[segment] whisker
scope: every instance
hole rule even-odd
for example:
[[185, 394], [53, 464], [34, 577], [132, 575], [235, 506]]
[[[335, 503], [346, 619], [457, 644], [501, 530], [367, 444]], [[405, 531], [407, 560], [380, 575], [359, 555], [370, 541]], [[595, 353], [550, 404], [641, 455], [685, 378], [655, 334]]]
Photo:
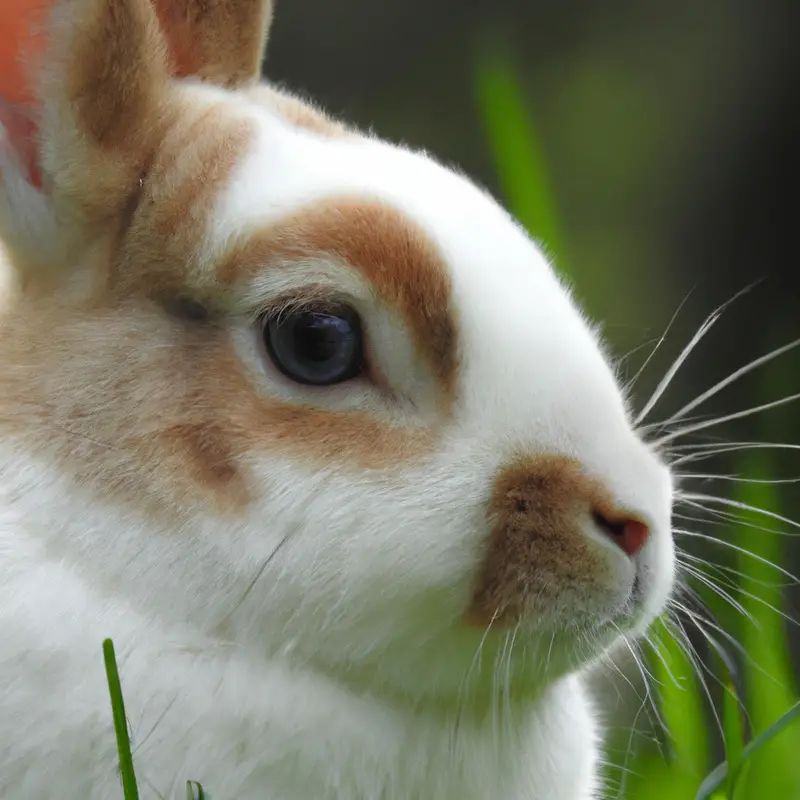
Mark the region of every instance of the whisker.
[[689, 552], [682, 550], [677, 555], [677, 564], [684, 566], [684, 558], [696, 564], [704, 566], [715, 573], [720, 574], [720, 579], [725, 579], [727, 586], [732, 589], [738, 590], [741, 584], [728, 576], [720, 573], [727, 573], [738, 578], [743, 578], [766, 588], [784, 588], [792, 585], [785, 582], [769, 582], [754, 578], [749, 574], [726, 565], [716, 564]]
[[[688, 587], [684, 587], [688, 590], [686, 595], [700, 607], [701, 611], [692, 610], [688, 605], [677, 600], [671, 604], [674, 608], [684, 614], [697, 626], [701, 633], [705, 636], [706, 632], [701, 626], [708, 626], [725, 638], [741, 655], [747, 657], [748, 655], [746, 648], [731, 634], [727, 631], [715, 620], [714, 616], [696, 592]], [[701, 612], [707, 614], [709, 617], [702, 617]]]
[[666, 434], [653, 442], [654, 446], [661, 447], [665, 443], [686, 435], [733, 420], [742, 418], [782, 406], [800, 399], [800, 392], [772, 402], [757, 406], [716, 418], [696, 423]]
[[800, 530], [800, 523], [787, 517], [771, 511], [737, 500], [699, 493], [682, 493], [681, 498], [689, 501], [717, 503], [722, 505], [760, 514], [789, 525]]
[[713, 616], [701, 599], [694, 591], [690, 590], [689, 595], [700, 607], [704, 613], [709, 615], [712, 619], [702, 618], [700, 614], [683, 605], [678, 606], [691, 620], [706, 638], [707, 633], [702, 626], [708, 626], [725, 638], [737, 651], [751, 667], [778, 686], [782, 684], [776, 678], [753, 659], [748, 650], [736, 638], [717, 623], [712, 621]]
[[771, 561], [747, 549], [733, 543], [708, 535], [695, 531], [690, 531], [683, 529], [674, 529], [676, 534], [699, 538], [708, 541], [727, 547], [771, 567], [791, 580], [793, 584], [800, 584], [800, 580], [790, 572]]
[[679, 467], [684, 464], [700, 461], [717, 456], [755, 449], [773, 449], [800, 450], [800, 445], [777, 443], [755, 443], [737, 443], [706, 448], [706, 445], [691, 445], [671, 446], [668, 451], [673, 452], [684, 450], [693, 450], [694, 452], [670, 461], [672, 468]]
[[636, 383], [652, 359], [658, 351], [668, 335], [674, 323], [693, 291], [691, 288], [681, 302], [669, 321], [663, 333], [646, 359], [634, 376], [628, 383], [628, 387], [633, 387]]
[[760, 281], [756, 281], [738, 292], [726, 302], [722, 304], [709, 315], [689, 342], [680, 353], [657, 386], [650, 398], [634, 421], [638, 426], [647, 416], [667, 389], [677, 372], [697, 345], [719, 319], [728, 306], [741, 296], [752, 289]]
[[689, 342], [680, 353], [657, 386], [648, 401], [635, 419], [635, 425], [640, 425], [652, 410], [671, 383], [675, 375], [697, 345], [718, 320], [721, 314], [718, 309], [707, 318]]
[[715, 509], [704, 506], [699, 502], [682, 498], [681, 502], [713, 516], [715, 519], [689, 517], [684, 515], [674, 515], [705, 524], [718, 525], [730, 525], [747, 528], [761, 532], [791, 537], [799, 535], [792, 532], [777, 528], [773, 528], [758, 524], [726, 509]]
[[[705, 675], [709, 676], [719, 684], [723, 685], [719, 679], [699, 657], [694, 648], [683, 625], [677, 616], [673, 616], [664, 621], [676, 641], [681, 648], [693, 667], [707, 700], [721, 737], [724, 738], [724, 729], [711, 694]], [[676, 624], [681, 635], [677, 635], [670, 626], [670, 622]]]
[[761, 441], [737, 442], [726, 441], [724, 439], [722, 442], [690, 443], [674, 445], [669, 448], [672, 451], [699, 451], [709, 449], [723, 448], [729, 450], [734, 450], [752, 448], [772, 448], [796, 450], [800, 450], [800, 445], [785, 443], [765, 442]]
[[744, 366], [736, 370], [680, 409], [663, 422], [669, 424], [684, 417], [688, 413], [729, 385], [753, 370], [792, 350], [800, 344], [800, 337], [750, 362]]
[[707, 473], [679, 473], [675, 477], [682, 479], [735, 482], [739, 483], [775, 485], [792, 484], [800, 482], [800, 477], [784, 479], [759, 479], [743, 477], [735, 475], [731, 475]]
[[752, 614], [745, 609], [739, 602], [723, 589], [712, 581], [708, 576], [704, 575], [697, 569], [688, 565], [684, 564], [683, 567], [686, 572], [691, 575], [728, 603], [737, 611], [755, 625], [757, 626], [758, 624]]

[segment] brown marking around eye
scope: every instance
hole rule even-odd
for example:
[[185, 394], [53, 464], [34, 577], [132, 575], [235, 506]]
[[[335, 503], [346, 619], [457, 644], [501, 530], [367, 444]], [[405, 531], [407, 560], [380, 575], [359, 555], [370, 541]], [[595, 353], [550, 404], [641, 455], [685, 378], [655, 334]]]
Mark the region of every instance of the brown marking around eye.
[[331, 197], [299, 211], [257, 232], [232, 249], [220, 262], [217, 273], [221, 285], [230, 285], [245, 282], [259, 271], [279, 262], [312, 258], [335, 259], [357, 270], [383, 302], [397, 311], [409, 328], [417, 350], [427, 361], [448, 403], [454, 399], [458, 365], [458, 335], [448, 268], [436, 245], [422, 228], [400, 211], [383, 202], [357, 197]]

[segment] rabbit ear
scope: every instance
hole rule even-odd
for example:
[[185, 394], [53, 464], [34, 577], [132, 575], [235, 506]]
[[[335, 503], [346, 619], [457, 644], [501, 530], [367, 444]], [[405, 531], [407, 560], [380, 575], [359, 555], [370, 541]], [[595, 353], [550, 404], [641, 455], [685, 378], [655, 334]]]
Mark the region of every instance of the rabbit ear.
[[[4, 147], [0, 148], [0, 234], [14, 252], [41, 249], [41, 232], [59, 220], [59, 225], [71, 234], [117, 214], [127, 206], [165, 117], [170, 81], [168, 47], [150, 0], [18, 0], [3, 4], [0, 36], [17, 35], [19, 40], [0, 43], [0, 49], [13, 52], [12, 70], [4, 75], [0, 87], [5, 98], [2, 115]], [[38, 11], [27, 16], [26, 24], [7, 27], [3, 24], [25, 3]]]
[[152, 0], [169, 43], [173, 72], [176, 77], [195, 77], [221, 86], [234, 88], [258, 80], [272, 17], [273, 0]]
[[175, 93], [174, 78], [192, 78], [232, 88], [257, 80], [271, 14], [271, 0], [0, 0], [0, 51], [3, 55], [0, 95], [5, 98], [0, 118], [0, 234], [14, 250], [26, 230], [32, 231], [31, 247], [38, 245], [42, 209], [49, 206], [52, 216], [74, 231], [119, 218], [131, 206], [159, 140], [180, 111], [181, 99]]

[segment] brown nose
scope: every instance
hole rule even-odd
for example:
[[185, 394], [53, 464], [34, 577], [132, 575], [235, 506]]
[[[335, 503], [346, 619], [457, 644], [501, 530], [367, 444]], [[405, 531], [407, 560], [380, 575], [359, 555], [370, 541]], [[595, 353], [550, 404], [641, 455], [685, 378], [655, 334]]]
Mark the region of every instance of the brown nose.
[[649, 536], [648, 526], [643, 522], [635, 518], [623, 516], [618, 517], [595, 511], [593, 515], [593, 519], [600, 530], [604, 533], [630, 557], [635, 556], [644, 546]]
[[487, 508], [491, 529], [485, 558], [478, 572], [476, 584], [467, 619], [484, 627], [498, 621], [502, 624], [518, 619], [525, 609], [553, 602], [560, 607], [561, 592], [588, 587], [604, 587], [609, 575], [607, 556], [586, 533], [594, 515], [594, 524], [630, 557], [641, 551], [648, 537], [648, 527], [634, 512], [621, 510], [605, 486], [586, 474], [579, 462], [565, 456], [542, 455], [517, 460], [506, 466], [497, 475]]

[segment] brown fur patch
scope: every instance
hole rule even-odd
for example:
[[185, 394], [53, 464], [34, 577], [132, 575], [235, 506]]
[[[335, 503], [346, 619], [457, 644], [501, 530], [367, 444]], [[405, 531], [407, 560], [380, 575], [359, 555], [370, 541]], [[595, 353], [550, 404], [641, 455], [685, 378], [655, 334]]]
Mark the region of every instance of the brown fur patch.
[[124, 296], [135, 290], [151, 296], [174, 294], [184, 290], [194, 290], [201, 302], [205, 293], [213, 293], [216, 287], [213, 274], [200, 279], [193, 273], [197, 266], [198, 254], [216, 200], [250, 145], [255, 132], [252, 121], [232, 114], [227, 103], [215, 101], [207, 106], [188, 101], [176, 116], [174, 123], [165, 134], [143, 180], [137, 206], [124, 239], [119, 259], [118, 292]]
[[123, 212], [137, 192], [137, 180], [169, 119], [170, 86], [165, 42], [149, 0], [86, 0], [71, 2], [55, 2], [49, 31], [52, 44], [37, 75], [37, 104], [45, 108], [37, 138], [42, 144], [39, 153], [45, 191], [57, 198], [60, 205], [69, 207], [67, 218], [91, 226], [102, 220], [107, 223]]
[[114, 0], [114, 2], [85, 3], [85, 12], [74, 24], [64, 88], [67, 99], [71, 101], [76, 125], [80, 131], [103, 149], [134, 148], [152, 122], [159, 91], [167, 79], [165, 42], [149, 3], [138, 0]]
[[565, 457], [544, 456], [521, 460], [501, 471], [496, 480], [488, 509], [492, 524], [488, 553], [479, 575], [472, 602], [466, 616], [467, 622], [480, 626], [514, 623], [530, 606], [557, 596], [568, 586], [584, 583], [607, 571], [597, 551], [580, 527], [582, 516], [597, 512], [613, 514], [611, 499], [602, 486], [585, 475], [578, 463]]
[[425, 358], [448, 400], [454, 397], [458, 358], [457, 323], [452, 309], [450, 280], [446, 265], [435, 244], [424, 231], [403, 213], [386, 204], [357, 197], [333, 197], [305, 209], [254, 235], [232, 250], [219, 266], [218, 273], [221, 282], [228, 285], [245, 280], [275, 262], [325, 256], [336, 259], [354, 268], [369, 282], [378, 296], [397, 311], [407, 323], [418, 351]]
[[150, 0], [55, 0], [47, 38], [51, 43], [39, 75], [34, 105], [47, 110], [37, 137], [46, 146], [39, 152], [45, 189], [69, 203], [81, 223], [107, 222], [135, 207], [139, 181], [165, 132], [174, 125], [181, 103], [181, 89], [169, 80], [173, 77], [193, 77], [227, 87], [236, 87], [257, 81], [271, 15], [271, 0], [158, 0], [155, 7]]
[[154, 0], [157, 13], [169, 39], [173, 74], [177, 77], [193, 76], [225, 87], [236, 87], [258, 79], [272, 15], [272, 0]]
[[[196, 365], [185, 358], [192, 345], [193, 327], [137, 302], [106, 306], [95, 303], [78, 306], [53, 297], [20, 302], [0, 321], [3, 371], [0, 375], [0, 429], [9, 442], [21, 438], [27, 452], [42, 455], [60, 466], [62, 472], [106, 498], [120, 498], [161, 517], [175, 510], [209, 507], [224, 512], [237, 509], [250, 498], [250, 487], [222, 420], [202, 392], [203, 383], [210, 380], [206, 365]], [[52, 321], [56, 321], [58, 334], [52, 336]]]
[[261, 83], [244, 89], [242, 93], [254, 103], [276, 112], [292, 125], [303, 129], [326, 138], [338, 138], [357, 135], [354, 131], [344, 124], [332, 118], [319, 109], [288, 93], [266, 84]]

